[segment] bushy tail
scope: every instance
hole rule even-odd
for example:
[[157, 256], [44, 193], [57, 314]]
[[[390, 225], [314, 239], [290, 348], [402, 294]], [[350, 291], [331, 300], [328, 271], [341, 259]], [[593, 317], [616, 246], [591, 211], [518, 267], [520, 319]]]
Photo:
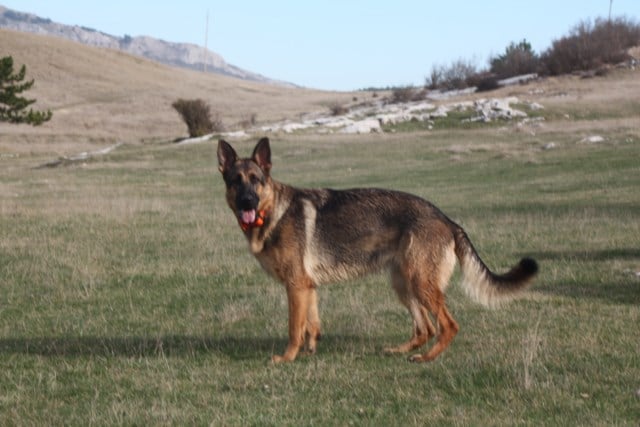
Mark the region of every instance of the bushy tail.
[[489, 270], [480, 257], [462, 228], [458, 227], [454, 232], [455, 240], [455, 253], [460, 263], [463, 275], [463, 286], [468, 295], [481, 304], [488, 306], [494, 306], [500, 303], [513, 298], [529, 285], [538, 271], [538, 265], [536, 261], [530, 258], [524, 258], [515, 266], [505, 274], [498, 275]]

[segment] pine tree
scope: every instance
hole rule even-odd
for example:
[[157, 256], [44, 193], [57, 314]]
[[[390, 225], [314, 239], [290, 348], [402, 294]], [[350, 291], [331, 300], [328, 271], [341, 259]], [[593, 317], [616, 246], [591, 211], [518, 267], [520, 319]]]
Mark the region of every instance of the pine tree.
[[34, 83], [34, 79], [23, 83], [26, 73], [26, 66], [22, 65], [19, 72], [15, 75], [13, 67], [13, 58], [10, 56], [0, 58], [0, 122], [5, 121], [11, 123], [24, 123], [36, 126], [51, 119], [52, 115], [51, 110], [43, 111], [26, 110], [26, 108], [37, 101], [34, 99], [26, 99], [17, 95], [31, 88]]

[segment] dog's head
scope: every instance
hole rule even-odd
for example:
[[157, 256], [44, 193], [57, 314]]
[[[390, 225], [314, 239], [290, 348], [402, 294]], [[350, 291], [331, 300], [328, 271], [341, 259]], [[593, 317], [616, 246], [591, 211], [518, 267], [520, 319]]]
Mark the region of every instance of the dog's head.
[[250, 158], [239, 158], [232, 146], [224, 140], [219, 141], [217, 152], [219, 169], [222, 174], [226, 187], [226, 196], [227, 202], [235, 214], [241, 227], [245, 230], [264, 225], [265, 217], [272, 202], [271, 180], [270, 176], [271, 164], [271, 152], [268, 138], [262, 138], [257, 144]]

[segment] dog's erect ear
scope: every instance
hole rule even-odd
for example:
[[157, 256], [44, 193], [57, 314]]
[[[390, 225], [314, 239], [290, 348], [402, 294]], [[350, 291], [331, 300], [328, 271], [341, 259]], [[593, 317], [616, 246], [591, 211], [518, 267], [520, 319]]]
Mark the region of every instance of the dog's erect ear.
[[269, 175], [271, 167], [271, 153], [269, 141], [268, 137], [264, 137], [260, 139], [253, 151], [252, 158], [260, 167], [266, 175]]
[[220, 172], [224, 174], [228, 170], [233, 166], [237, 159], [237, 155], [235, 151], [231, 145], [225, 141], [221, 139], [218, 145], [217, 154]]

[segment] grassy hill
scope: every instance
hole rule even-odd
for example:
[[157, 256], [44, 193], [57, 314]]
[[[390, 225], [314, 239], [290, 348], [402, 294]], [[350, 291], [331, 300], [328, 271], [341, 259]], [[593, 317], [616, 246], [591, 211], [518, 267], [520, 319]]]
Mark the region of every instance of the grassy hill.
[[35, 78], [36, 84], [27, 96], [38, 99], [36, 107], [51, 109], [54, 114], [53, 120], [40, 128], [0, 124], [0, 144], [8, 141], [77, 143], [172, 139], [186, 134], [186, 128], [170, 104], [178, 98], [202, 98], [219, 112], [224, 123], [230, 127], [254, 114], [259, 122], [268, 122], [296, 116], [300, 113], [325, 109], [333, 102], [343, 102], [351, 99], [351, 94], [326, 92], [261, 84], [171, 67], [113, 50], [90, 47], [62, 39], [4, 30], [0, 30], [0, 54], [13, 56], [16, 66], [27, 65], [27, 78]]

